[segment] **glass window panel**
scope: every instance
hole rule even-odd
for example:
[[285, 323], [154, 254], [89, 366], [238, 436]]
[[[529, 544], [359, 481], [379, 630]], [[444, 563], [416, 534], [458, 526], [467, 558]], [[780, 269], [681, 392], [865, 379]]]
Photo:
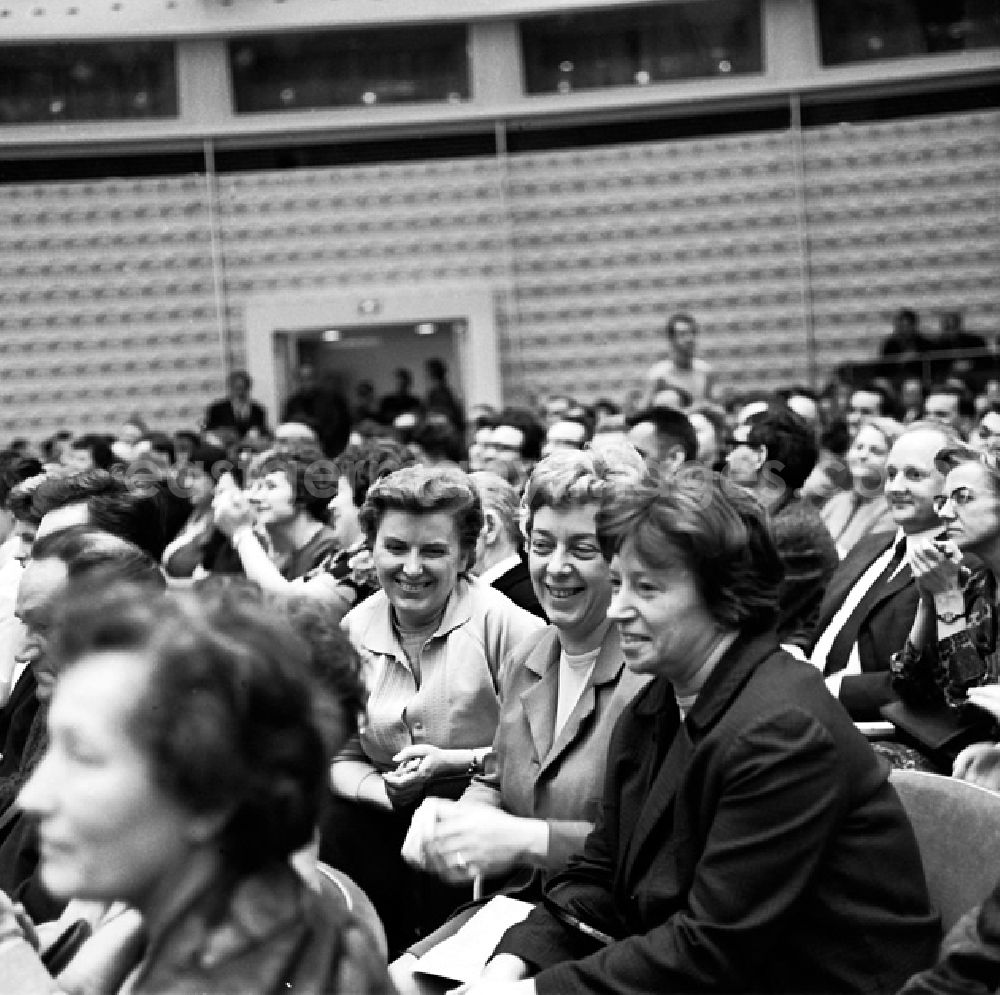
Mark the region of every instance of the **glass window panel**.
[[326, 32], [240, 39], [228, 43], [236, 112], [243, 113], [329, 107], [468, 100], [470, 92], [466, 26], [455, 26], [356, 31]]
[[693, 2], [539, 17], [519, 22], [527, 93], [538, 94], [646, 84], [675, 80], [763, 72], [760, 0], [699, 0]]
[[10, 124], [177, 117], [178, 107], [174, 44], [169, 42], [115, 42], [107, 43], [28, 45], [0, 47], [0, 123]]
[[823, 63], [828, 66], [876, 60], [969, 50], [1000, 45], [1000, 3], [994, 0], [855, 0], [816, 0]]

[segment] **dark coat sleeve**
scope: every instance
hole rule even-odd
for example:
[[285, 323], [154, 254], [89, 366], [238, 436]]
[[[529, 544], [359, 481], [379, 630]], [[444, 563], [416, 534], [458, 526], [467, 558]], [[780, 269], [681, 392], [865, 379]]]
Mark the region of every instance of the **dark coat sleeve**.
[[900, 995], [986, 995], [1000, 990], [1000, 883], [983, 905], [962, 917], [944, 940], [939, 961], [933, 968], [913, 976], [901, 990]]

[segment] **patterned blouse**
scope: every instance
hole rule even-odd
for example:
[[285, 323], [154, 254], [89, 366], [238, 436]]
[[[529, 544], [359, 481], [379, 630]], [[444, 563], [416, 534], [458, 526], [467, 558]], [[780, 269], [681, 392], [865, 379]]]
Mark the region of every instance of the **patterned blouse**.
[[942, 702], [957, 709], [967, 704], [967, 690], [971, 687], [1000, 683], [1000, 655], [998, 647], [998, 595], [996, 579], [989, 570], [982, 568], [970, 573], [963, 590], [968, 627], [954, 634], [929, 643], [921, 649], [914, 646], [908, 639], [902, 650], [892, 655], [890, 663], [893, 687], [902, 699], [916, 703], [937, 704]]

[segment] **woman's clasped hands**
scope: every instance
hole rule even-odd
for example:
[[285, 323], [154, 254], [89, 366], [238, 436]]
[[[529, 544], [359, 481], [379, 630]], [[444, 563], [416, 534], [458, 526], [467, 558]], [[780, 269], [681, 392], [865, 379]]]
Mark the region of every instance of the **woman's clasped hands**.
[[957, 545], [949, 540], [926, 538], [909, 540], [907, 558], [916, 584], [922, 595], [929, 597], [960, 591], [962, 586], [962, 555]]
[[456, 801], [439, 798], [427, 798], [420, 806], [414, 816], [402, 850], [403, 857], [411, 864], [431, 872], [452, 883], [466, 882], [478, 876], [496, 876], [524, 863], [527, 855], [535, 851], [534, 836], [547, 832], [547, 824], [541, 820], [522, 819], [485, 804]]

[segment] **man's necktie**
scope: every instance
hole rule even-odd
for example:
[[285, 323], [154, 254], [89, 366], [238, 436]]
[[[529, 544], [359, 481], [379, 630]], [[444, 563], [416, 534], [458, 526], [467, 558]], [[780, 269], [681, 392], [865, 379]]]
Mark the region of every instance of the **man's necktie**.
[[846, 668], [848, 664], [852, 648], [857, 640], [861, 628], [871, 609], [884, 591], [884, 586], [894, 574], [904, 559], [906, 550], [905, 536], [897, 541], [891, 559], [884, 569], [873, 581], [835, 638], [827, 655], [823, 676], [834, 674]]

